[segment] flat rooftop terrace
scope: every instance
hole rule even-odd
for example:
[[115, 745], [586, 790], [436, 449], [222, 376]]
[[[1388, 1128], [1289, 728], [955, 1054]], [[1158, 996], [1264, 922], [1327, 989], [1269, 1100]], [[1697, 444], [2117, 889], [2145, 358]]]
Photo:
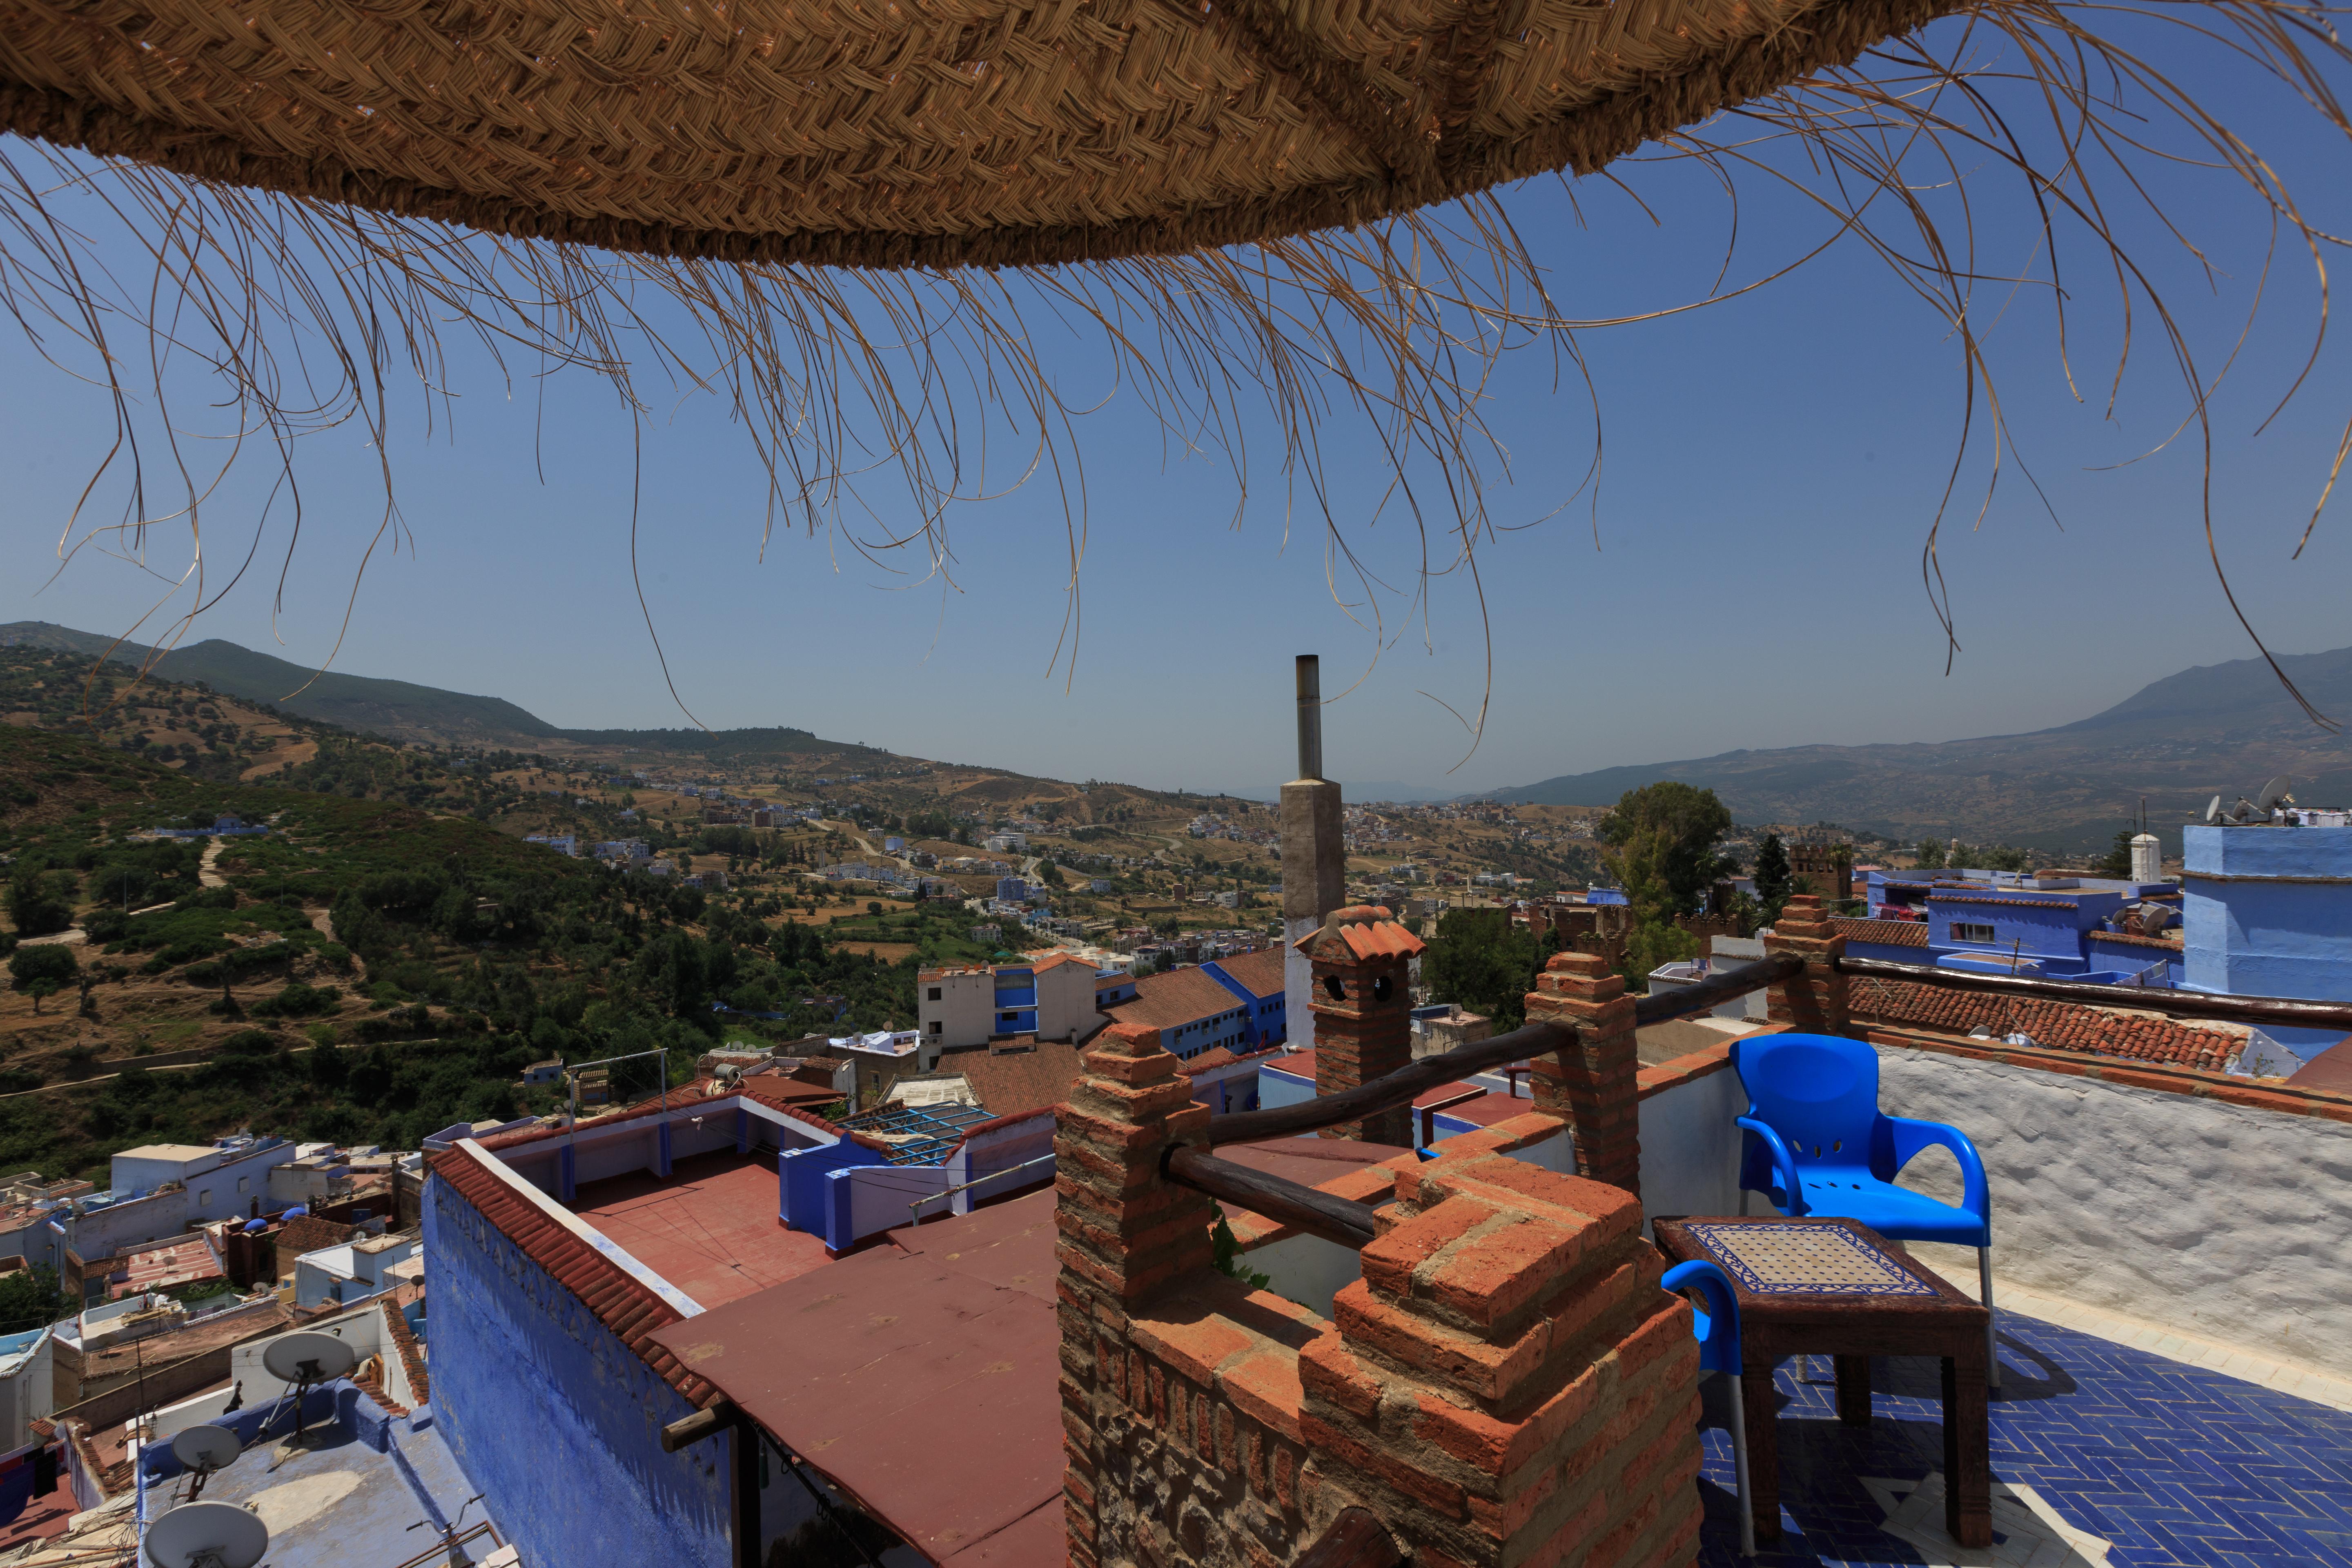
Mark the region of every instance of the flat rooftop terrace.
[[[1865, 1428], [1840, 1425], [1831, 1358], [1783, 1362], [1776, 1371], [1783, 1540], [1752, 1560], [1757, 1568], [1989, 1563], [2003, 1568], [2221, 1568], [2352, 1563], [2352, 1413], [2010, 1310], [2000, 1314], [2003, 1384], [1990, 1405], [1995, 1543], [1989, 1551], [1956, 1548], [1941, 1531], [1940, 1363], [1929, 1358], [1873, 1358], [1874, 1421]], [[1727, 1386], [1714, 1375], [1704, 1380], [1701, 1568], [1739, 1568]]]
[[779, 1219], [779, 1182], [775, 1154], [720, 1152], [679, 1159], [667, 1179], [644, 1171], [580, 1184], [572, 1212], [703, 1307], [714, 1307], [789, 1280], [831, 1261], [820, 1236], [784, 1229]]

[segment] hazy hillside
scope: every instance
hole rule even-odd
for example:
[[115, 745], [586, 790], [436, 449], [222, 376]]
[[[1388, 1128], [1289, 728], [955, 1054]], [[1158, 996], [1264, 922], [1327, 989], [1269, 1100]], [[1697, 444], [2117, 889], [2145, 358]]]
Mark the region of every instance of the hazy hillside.
[[[2251, 795], [2270, 773], [2293, 773], [2304, 801], [2352, 802], [2352, 741], [2313, 726], [2259, 658], [2187, 669], [2153, 683], [2103, 712], [2064, 726], [2030, 733], [1907, 745], [1813, 746], [1733, 752], [1709, 757], [1564, 775], [1495, 795], [1494, 799], [1540, 804], [1584, 804], [1613, 800], [1625, 790], [1668, 777], [1715, 789], [1743, 822], [1836, 822], [1908, 838], [1925, 834], [2058, 849], [2098, 847], [2146, 797], [2153, 821], [2167, 829], [2200, 814], [2211, 795]], [[2281, 658], [2281, 664], [2322, 712], [2352, 724], [2352, 648]]]
[[[221, 639], [210, 639], [160, 655], [151, 667], [152, 673], [184, 683], [202, 682], [225, 694], [352, 730], [404, 741], [519, 745], [556, 738], [557, 729], [502, 698], [463, 694], [406, 682], [331, 672], [314, 677], [313, 669]], [[95, 657], [106, 651], [111, 639], [46, 623], [21, 622], [0, 626], [0, 645], [12, 641]], [[114, 658], [136, 665], [152, 650], [128, 642], [116, 648]]]

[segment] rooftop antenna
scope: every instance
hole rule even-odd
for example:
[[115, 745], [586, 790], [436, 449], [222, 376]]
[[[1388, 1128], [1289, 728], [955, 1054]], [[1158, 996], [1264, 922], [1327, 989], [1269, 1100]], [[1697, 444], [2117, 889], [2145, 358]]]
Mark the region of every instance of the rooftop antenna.
[[183, 1429], [171, 1439], [170, 1448], [175, 1458], [194, 1477], [186, 1500], [193, 1502], [199, 1497], [209, 1476], [235, 1460], [242, 1450], [242, 1443], [231, 1429], [215, 1425], [200, 1425]]
[[146, 1530], [142, 1553], [153, 1568], [255, 1568], [268, 1550], [270, 1531], [258, 1515], [242, 1507], [226, 1502], [192, 1501], [179, 1505], [158, 1517]]
[[2263, 785], [2255, 804], [2255, 810], [2262, 816], [2268, 817], [2278, 805], [2295, 804], [2291, 794], [2292, 780], [2290, 775], [2276, 775]]
[[2211, 799], [2204, 815], [2204, 819], [2207, 825], [2217, 825], [2221, 819], [2221, 797], [2216, 794]]
[[358, 1359], [354, 1347], [334, 1334], [314, 1331], [294, 1331], [278, 1336], [264, 1346], [264, 1368], [279, 1382], [293, 1385], [294, 1429], [280, 1449], [279, 1463], [299, 1445], [303, 1435], [303, 1405], [310, 1390], [348, 1374], [356, 1367]]

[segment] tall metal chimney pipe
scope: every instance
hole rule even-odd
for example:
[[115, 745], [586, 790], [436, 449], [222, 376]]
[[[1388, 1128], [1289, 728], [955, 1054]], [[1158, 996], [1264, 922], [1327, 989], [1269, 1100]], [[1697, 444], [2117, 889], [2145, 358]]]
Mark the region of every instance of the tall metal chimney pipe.
[[1323, 773], [1319, 686], [1319, 658], [1315, 655], [1302, 655], [1296, 658], [1297, 722], [1298, 778], [1306, 780], [1321, 780]]

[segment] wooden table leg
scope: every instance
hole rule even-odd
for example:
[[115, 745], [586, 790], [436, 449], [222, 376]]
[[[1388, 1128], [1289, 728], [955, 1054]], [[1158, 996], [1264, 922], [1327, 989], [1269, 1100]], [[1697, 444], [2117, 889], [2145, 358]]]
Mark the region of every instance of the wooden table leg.
[[1870, 1357], [1841, 1354], [1834, 1357], [1838, 1412], [1841, 1422], [1849, 1426], [1868, 1426], [1873, 1419], [1873, 1404], [1870, 1382]]
[[1777, 1394], [1772, 1366], [1750, 1362], [1741, 1376], [1755, 1539], [1760, 1543], [1779, 1541], [1780, 1534], [1778, 1492], [1777, 1433]]
[[1945, 1471], [1947, 1530], [1954, 1541], [1964, 1547], [1990, 1546], [1989, 1428], [1986, 1370], [1980, 1356], [1942, 1359]]

